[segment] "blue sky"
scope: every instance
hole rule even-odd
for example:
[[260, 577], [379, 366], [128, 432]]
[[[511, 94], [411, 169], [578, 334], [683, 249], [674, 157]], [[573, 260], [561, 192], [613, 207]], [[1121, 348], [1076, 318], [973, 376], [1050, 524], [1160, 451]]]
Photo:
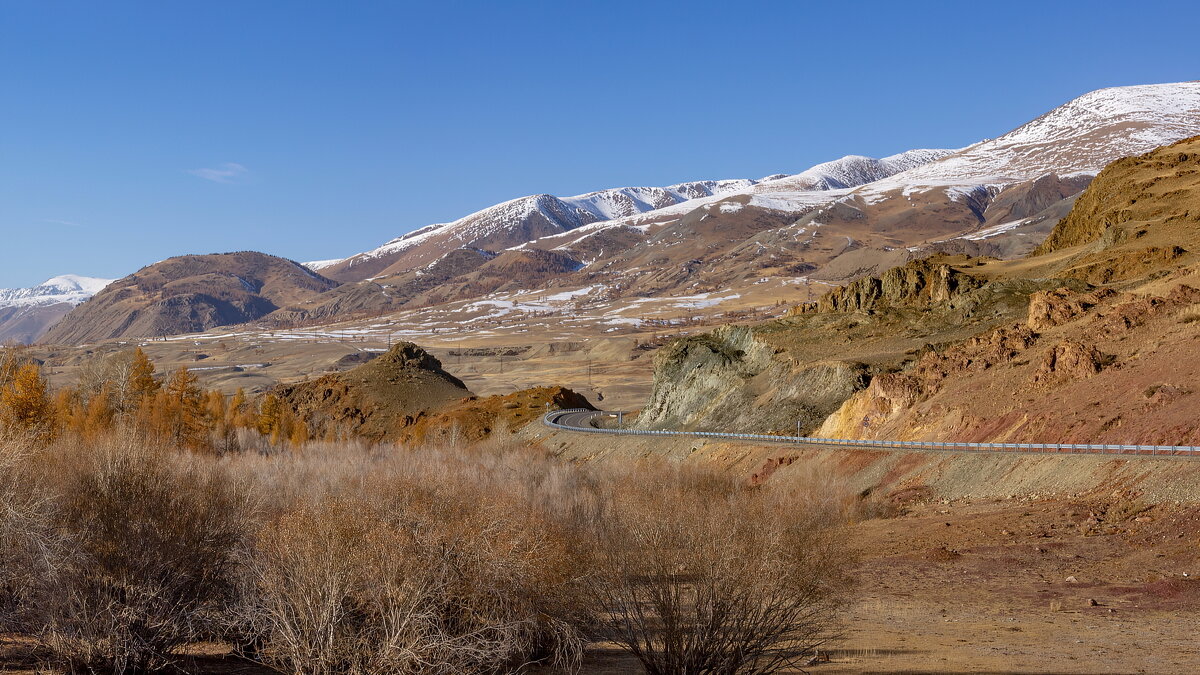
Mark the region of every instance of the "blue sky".
[[1200, 3], [819, 3], [475, 2], [93, 2], [3, 0], [0, 11], [0, 287], [30, 285], [60, 273], [119, 277], [170, 255], [253, 249], [302, 260], [347, 256], [429, 223], [448, 221], [505, 199], [538, 192], [568, 195], [600, 188], [794, 172], [845, 154], [885, 155], [916, 147], [955, 147], [998, 135], [1086, 91], [1107, 86], [1197, 79], [1200, 63], [1192, 28], [1200, 24]]

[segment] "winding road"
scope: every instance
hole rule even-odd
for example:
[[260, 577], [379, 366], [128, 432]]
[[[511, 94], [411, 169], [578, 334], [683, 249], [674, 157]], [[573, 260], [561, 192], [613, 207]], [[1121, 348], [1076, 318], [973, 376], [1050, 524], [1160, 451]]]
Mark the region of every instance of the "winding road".
[[548, 412], [543, 418], [544, 425], [559, 430], [597, 434], [647, 436], [690, 437], [776, 443], [847, 447], [865, 449], [897, 449], [921, 451], [958, 452], [1003, 452], [1075, 454], [1125, 455], [1188, 458], [1200, 458], [1200, 446], [1121, 445], [1103, 444], [1059, 444], [942, 442], [868, 440], [824, 438], [743, 433], [601, 428], [598, 420], [605, 419], [615, 423], [619, 412], [578, 409], [567, 409]]

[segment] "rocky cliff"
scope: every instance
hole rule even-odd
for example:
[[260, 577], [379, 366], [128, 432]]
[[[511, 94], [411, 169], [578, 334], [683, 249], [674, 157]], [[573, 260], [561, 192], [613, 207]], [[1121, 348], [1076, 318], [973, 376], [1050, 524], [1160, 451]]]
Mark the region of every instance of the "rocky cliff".
[[865, 366], [833, 360], [801, 364], [794, 363], [766, 343], [756, 339], [752, 330], [744, 326], [724, 326], [711, 333], [683, 339], [663, 348], [656, 356], [654, 385], [650, 399], [636, 422], [640, 428], [714, 429], [753, 432], [771, 431], [795, 432], [798, 421], [803, 431], [812, 430], [854, 392], [866, 385], [868, 379]]
[[981, 286], [981, 281], [952, 265], [969, 261], [965, 256], [952, 256], [936, 255], [926, 258], [912, 261], [902, 266], [891, 268], [878, 277], [866, 277], [830, 291], [817, 301], [817, 311], [872, 311], [885, 307], [927, 307], [934, 304], [947, 302], [952, 298]]

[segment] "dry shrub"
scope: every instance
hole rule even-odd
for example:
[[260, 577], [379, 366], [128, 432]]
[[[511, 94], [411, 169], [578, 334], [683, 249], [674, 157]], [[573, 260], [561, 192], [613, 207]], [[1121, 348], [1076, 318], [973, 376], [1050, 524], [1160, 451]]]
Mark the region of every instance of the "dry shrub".
[[487, 493], [455, 462], [435, 455], [401, 465], [384, 464], [384, 478], [357, 483], [354, 490], [330, 490], [311, 503], [302, 503], [269, 523], [260, 534], [249, 569], [251, 590], [244, 616], [259, 637], [255, 656], [291, 673], [481, 673], [511, 671], [535, 659], [569, 667], [578, 661], [584, 642], [577, 625], [583, 612], [575, 592], [570, 551], [552, 524], [504, 492]]
[[21, 434], [0, 431], [0, 632], [18, 631], [23, 626], [19, 620], [21, 607], [28, 602], [29, 590], [33, 584], [35, 570], [44, 566], [44, 561], [59, 554], [58, 538], [51, 525], [48, 501], [35, 489], [31, 489], [32, 481], [29, 470], [29, 461], [32, 454], [27, 449], [34, 441]]
[[58, 663], [71, 673], [140, 673], [164, 668], [174, 660], [173, 650], [183, 644], [217, 635], [223, 630], [224, 608], [234, 599], [236, 558], [249, 530], [253, 505], [246, 492], [215, 463], [144, 449], [134, 438], [85, 449], [62, 448], [44, 461], [42, 482], [54, 500], [49, 520], [60, 537], [53, 553], [35, 561], [22, 615], [23, 626], [53, 652]]
[[843, 591], [846, 556], [829, 534], [857, 509], [835, 484], [810, 477], [752, 489], [719, 472], [620, 459], [570, 464], [503, 436], [474, 447], [409, 449], [358, 443], [308, 443], [289, 452], [201, 455], [151, 444], [131, 435], [84, 442], [65, 437], [31, 455], [0, 443], [0, 609], [5, 628], [36, 637], [68, 672], [134, 673], [172, 669], [180, 646], [203, 639], [231, 639], [245, 655], [296, 675], [515, 672], [536, 661], [576, 671], [586, 636], [598, 633], [634, 652], [652, 673], [763, 673], [782, 666], [830, 637]]
[[1194, 304], [1183, 308], [1176, 314], [1180, 323], [1190, 323], [1200, 321], [1200, 304]]
[[797, 509], [788, 495], [761, 489], [737, 489], [720, 477], [664, 472], [657, 478], [622, 486], [605, 513], [593, 520], [594, 572], [587, 585], [603, 618], [603, 636], [633, 653], [651, 674], [752, 674], [776, 672], [834, 637], [838, 612], [848, 586], [845, 549], [829, 534], [827, 513]]

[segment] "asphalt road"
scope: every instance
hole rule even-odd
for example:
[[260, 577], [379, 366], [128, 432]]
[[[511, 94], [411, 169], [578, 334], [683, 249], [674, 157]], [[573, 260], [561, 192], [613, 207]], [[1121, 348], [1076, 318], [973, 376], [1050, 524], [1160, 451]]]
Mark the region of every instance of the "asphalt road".
[[1149, 456], [1200, 459], [1200, 446], [1169, 446], [1090, 444], [975, 443], [840, 439], [723, 432], [710, 432], [600, 428], [598, 421], [603, 418], [615, 419], [617, 412], [572, 409], [548, 412], [542, 420], [546, 426], [562, 430], [589, 433], [621, 435], [689, 437], [722, 439], [774, 443], [848, 447], [867, 449], [890, 449], [949, 452], [1006, 452], [1065, 454], [1122, 455]]

